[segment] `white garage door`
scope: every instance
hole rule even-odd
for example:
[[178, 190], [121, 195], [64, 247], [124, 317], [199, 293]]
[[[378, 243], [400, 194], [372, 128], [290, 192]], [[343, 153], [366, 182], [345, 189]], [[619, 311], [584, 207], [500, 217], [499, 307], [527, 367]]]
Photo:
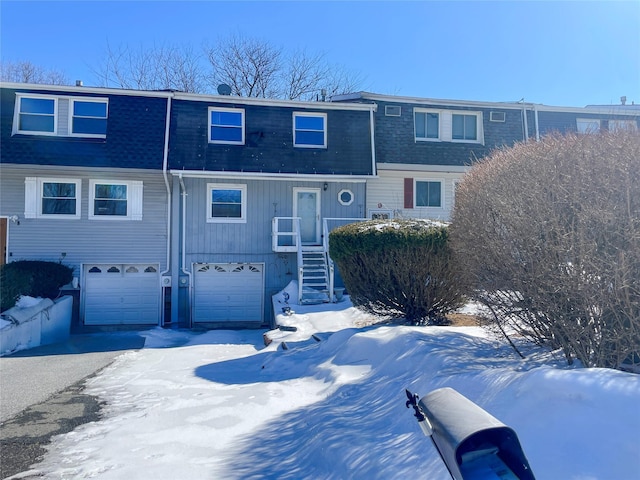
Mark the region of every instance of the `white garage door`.
[[264, 282], [264, 264], [226, 264], [212, 263], [210, 264], [195, 264], [194, 293], [194, 322], [262, 322], [263, 316]]
[[93, 264], [84, 266], [84, 325], [148, 325], [159, 324], [161, 291], [158, 264]]

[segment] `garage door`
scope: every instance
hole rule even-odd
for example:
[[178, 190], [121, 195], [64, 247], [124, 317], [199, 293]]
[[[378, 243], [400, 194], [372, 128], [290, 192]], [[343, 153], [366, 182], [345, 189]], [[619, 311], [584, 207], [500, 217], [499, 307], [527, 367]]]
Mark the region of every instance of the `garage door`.
[[93, 264], [84, 266], [84, 325], [148, 325], [159, 324], [161, 291], [158, 264]]
[[262, 322], [263, 318], [264, 280], [264, 264], [228, 264], [194, 264], [195, 277], [194, 282], [194, 312], [193, 319], [194, 323], [213, 322]]

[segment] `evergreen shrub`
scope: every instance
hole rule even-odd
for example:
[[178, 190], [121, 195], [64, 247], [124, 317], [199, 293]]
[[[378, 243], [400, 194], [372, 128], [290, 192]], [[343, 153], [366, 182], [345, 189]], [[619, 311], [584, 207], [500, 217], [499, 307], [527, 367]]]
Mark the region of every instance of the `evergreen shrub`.
[[448, 232], [446, 224], [425, 220], [374, 220], [350, 224], [335, 229], [329, 234], [330, 255], [337, 265], [353, 304], [362, 309], [373, 313], [405, 318], [413, 324], [438, 323], [443, 321], [445, 314], [459, 307], [463, 302], [463, 291], [457, 278], [448, 243]]
[[28, 296], [54, 299], [58, 297], [60, 287], [72, 281], [73, 275], [73, 269], [60, 263], [34, 260], [23, 260], [5, 264], [0, 267], [0, 311], [4, 311], [14, 306], [17, 299], [21, 296]]

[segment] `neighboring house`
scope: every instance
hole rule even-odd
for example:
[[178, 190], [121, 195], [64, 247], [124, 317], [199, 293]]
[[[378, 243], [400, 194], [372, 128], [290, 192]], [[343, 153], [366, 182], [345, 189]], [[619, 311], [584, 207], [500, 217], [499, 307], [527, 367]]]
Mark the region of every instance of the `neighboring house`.
[[333, 296], [334, 277], [327, 249], [328, 232], [334, 227], [366, 216], [366, 182], [375, 175], [373, 135], [374, 105], [283, 101], [225, 96], [210, 96], [174, 93], [171, 112], [169, 171], [173, 178], [173, 207], [180, 224], [174, 223], [172, 243], [181, 247], [174, 250], [172, 272], [180, 272], [172, 278], [172, 317], [193, 325], [214, 326], [259, 326], [273, 321], [272, 295], [283, 289], [292, 280], [298, 280], [300, 302], [329, 301]]
[[141, 92], [83, 87], [30, 85], [2, 83], [1, 87], [0, 162], [0, 231], [4, 252], [2, 262], [29, 259], [60, 261], [74, 268], [74, 274], [80, 281], [80, 316], [85, 325], [159, 324], [162, 316], [161, 274], [168, 269], [168, 189], [162, 174], [169, 93], [163, 92]]
[[424, 218], [449, 220], [454, 202], [456, 184], [470, 168], [474, 161], [485, 156], [494, 148], [512, 144], [525, 138], [524, 122], [525, 106], [518, 103], [496, 103], [418, 98], [381, 95], [365, 92], [332, 97], [332, 101], [372, 102], [377, 105], [375, 132], [378, 177], [367, 182], [367, 217], [372, 218]]
[[378, 176], [367, 182], [367, 217], [372, 218], [425, 218], [449, 220], [455, 200], [456, 185], [474, 162], [486, 156], [495, 148], [512, 145], [516, 142], [535, 140], [551, 132], [585, 132], [618, 128], [637, 128], [640, 109], [634, 105], [590, 106], [585, 108], [555, 107], [519, 102], [485, 102], [402, 97], [360, 92], [352, 94], [334, 96], [331, 100], [336, 103], [341, 101], [372, 103], [376, 105], [375, 124], [376, 159]]

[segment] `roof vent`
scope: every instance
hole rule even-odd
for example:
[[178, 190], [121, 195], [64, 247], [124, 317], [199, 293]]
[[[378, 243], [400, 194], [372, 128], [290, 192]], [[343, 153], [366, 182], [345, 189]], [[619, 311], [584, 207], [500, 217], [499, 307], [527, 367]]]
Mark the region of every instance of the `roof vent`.
[[627, 100], [627, 97], [625, 96], [621, 96], [620, 99], [622, 105], [625, 105]]
[[76, 80], [76, 87], [82, 87], [83, 85], [83, 81], [81, 80]]

